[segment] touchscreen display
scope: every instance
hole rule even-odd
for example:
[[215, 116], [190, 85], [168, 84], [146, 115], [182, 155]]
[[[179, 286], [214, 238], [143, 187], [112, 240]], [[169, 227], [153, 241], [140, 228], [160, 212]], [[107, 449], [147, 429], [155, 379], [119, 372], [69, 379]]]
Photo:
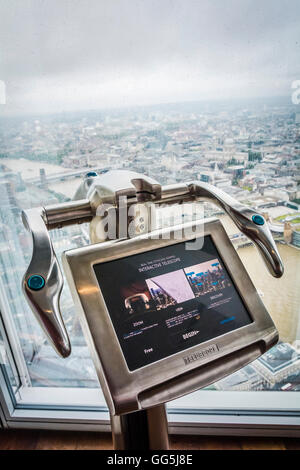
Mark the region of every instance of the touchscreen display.
[[209, 234], [205, 239], [201, 250], [186, 250], [184, 242], [104, 263], [94, 265], [95, 273], [110, 316], [129, 369], [134, 370], [251, 323], [252, 321], [234, 285]]

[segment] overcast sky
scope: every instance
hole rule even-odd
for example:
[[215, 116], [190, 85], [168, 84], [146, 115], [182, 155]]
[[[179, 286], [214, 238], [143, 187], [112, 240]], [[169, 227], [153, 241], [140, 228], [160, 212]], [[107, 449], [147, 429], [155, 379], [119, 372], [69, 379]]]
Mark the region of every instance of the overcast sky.
[[48, 0], [0, 0], [0, 79], [6, 82], [7, 105], [0, 105], [0, 113], [46, 112], [180, 101], [237, 97], [291, 95], [291, 82], [300, 78], [300, 0]]

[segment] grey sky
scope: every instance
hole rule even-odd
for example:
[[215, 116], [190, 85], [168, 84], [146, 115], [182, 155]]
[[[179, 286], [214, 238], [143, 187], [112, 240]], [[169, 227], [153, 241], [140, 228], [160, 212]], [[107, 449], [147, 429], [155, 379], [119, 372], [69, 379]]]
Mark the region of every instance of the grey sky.
[[0, 80], [6, 81], [7, 105], [0, 105], [0, 112], [52, 111], [192, 100], [207, 98], [288, 95], [291, 91], [291, 82], [300, 78], [300, 0], [49, 0], [0, 0]]

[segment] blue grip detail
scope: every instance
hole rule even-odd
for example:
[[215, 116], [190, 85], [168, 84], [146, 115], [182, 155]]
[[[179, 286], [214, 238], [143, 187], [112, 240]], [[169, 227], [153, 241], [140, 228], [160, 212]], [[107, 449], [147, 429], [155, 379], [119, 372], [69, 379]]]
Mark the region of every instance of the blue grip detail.
[[32, 290], [37, 291], [43, 288], [45, 284], [45, 279], [40, 275], [33, 275], [28, 278], [27, 283], [28, 287]]
[[252, 216], [252, 221], [257, 225], [264, 225], [265, 221], [264, 217], [258, 214]]

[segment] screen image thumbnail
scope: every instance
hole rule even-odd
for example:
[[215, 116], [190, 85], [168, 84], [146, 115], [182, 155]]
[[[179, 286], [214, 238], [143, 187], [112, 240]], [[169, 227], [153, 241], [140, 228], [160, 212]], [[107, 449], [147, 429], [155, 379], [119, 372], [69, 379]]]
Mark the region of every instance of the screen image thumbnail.
[[123, 299], [125, 308], [129, 316], [146, 313], [151, 309], [151, 302], [152, 300], [145, 281], [137, 281], [130, 285], [121, 287], [121, 295]]
[[182, 269], [145, 280], [152, 298], [154, 301], [156, 309], [160, 310], [186, 301], [195, 298], [193, 291]]
[[150, 308], [148, 296], [144, 293], [138, 293], [126, 298], [124, 304], [125, 302], [125, 307], [127, 310], [129, 314], [139, 313], [143, 313]]
[[225, 271], [219, 261], [216, 257], [216, 259], [206, 262], [185, 268], [184, 271], [186, 275], [192, 290], [196, 298], [197, 297], [210, 293], [216, 292], [224, 289], [231, 286], [231, 283]]

